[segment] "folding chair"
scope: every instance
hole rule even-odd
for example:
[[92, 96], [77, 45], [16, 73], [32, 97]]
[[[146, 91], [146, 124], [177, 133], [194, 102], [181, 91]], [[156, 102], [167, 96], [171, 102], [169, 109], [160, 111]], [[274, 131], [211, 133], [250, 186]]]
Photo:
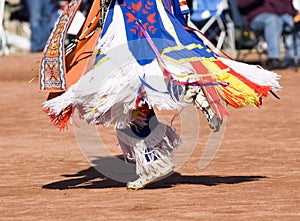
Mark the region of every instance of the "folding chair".
[[216, 45], [216, 49], [219, 50], [224, 49], [222, 50], [228, 51], [232, 58], [236, 58], [235, 43], [235, 36], [234, 25], [229, 13], [229, 6], [227, 0], [194, 0], [192, 3], [192, 11], [190, 19], [203, 34]]
[[[265, 66], [267, 65], [263, 57], [263, 54], [266, 54], [268, 45], [264, 38], [264, 31], [255, 31], [250, 29], [249, 26], [240, 11], [237, 4], [237, 0], [228, 0], [229, 2], [230, 12], [235, 26], [236, 34], [236, 40], [237, 58], [235, 59], [246, 62], [246, 57], [254, 51], [258, 56], [260, 65]], [[290, 19], [288, 18], [285, 22], [283, 29], [282, 36], [282, 43], [285, 44], [285, 39], [289, 36], [293, 37], [292, 46], [290, 46], [294, 49], [294, 53], [292, 61], [297, 71], [298, 70], [299, 56], [297, 53], [297, 41], [296, 37], [300, 29], [300, 24], [295, 22], [294, 27], [290, 27]], [[294, 8], [298, 11], [300, 10], [300, 0], [294, 0], [293, 3]]]

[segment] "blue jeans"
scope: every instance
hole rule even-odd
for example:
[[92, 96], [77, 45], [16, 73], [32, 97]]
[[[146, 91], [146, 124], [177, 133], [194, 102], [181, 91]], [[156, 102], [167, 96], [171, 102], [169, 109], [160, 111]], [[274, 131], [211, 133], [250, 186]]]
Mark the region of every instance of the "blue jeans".
[[56, 7], [57, 3], [53, 2], [50, 0], [26, 0], [30, 16], [29, 19], [30, 26], [31, 32], [30, 42], [31, 44], [31, 51], [34, 52], [42, 51], [46, 43], [52, 29], [53, 28], [51, 23], [50, 23], [52, 15], [57, 9]]
[[289, 62], [289, 61], [296, 56], [300, 57], [300, 30], [296, 32], [296, 39], [295, 37], [297, 47], [295, 51], [294, 43], [293, 34], [292, 32], [294, 27], [293, 18], [293, 16], [289, 14], [285, 14], [281, 16], [281, 17], [284, 23], [283, 29], [284, 27], [284, 32], [288, 33], [292, 33], [290, 34], [285, 36], [285, 47], [286, 51], [285, 56], [287, 61]]
[[282, 33], [283, 27], [283, 21], [280, 16], [276, 15], [277, 14], [266, 13], [262, 13], [255, 17], [251, 23], [249, 27], [255, 31], [263, 31], [265, 40], [266, 41], [268, 46], [267, 49], [268, 58], [271, 59], [278, 59], [280, 56], [280, 41]]
[[283, 31], [287, 33], [292, 33], [285, 36], [285, 43], [284, 41], [286, 51], [285, 52], [285, 57], [287, 61], [291, 60], [295, 56], [300, 56], [300, 30], [296, 34], [296, 39], [297, 49], [295, 50], [294, 46], [294, 42], [293, 38], [292, 31], [294, 27], [294, 24], [292, 20], [293, 16], [289, 14], [284, 14], [280, 16], [273, 14], [268, 13], [264, 13], [255, 17], [250, 26], [252, 30], [259, 31], [264, 31], [264, 36], [268, 46], [267, 53], [269, 58], [279, 58], [280, 54], [280, 39]]

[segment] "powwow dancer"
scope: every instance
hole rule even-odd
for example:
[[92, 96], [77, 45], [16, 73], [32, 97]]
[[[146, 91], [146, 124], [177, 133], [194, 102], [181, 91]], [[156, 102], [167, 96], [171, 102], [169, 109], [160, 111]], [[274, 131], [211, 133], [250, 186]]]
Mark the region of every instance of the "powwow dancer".
[[[57, 42], [59, 36], [63, 36], [80, 1], [73, 0], [68, 8], [57, 24], [60, 33], [53, 31], [45, 48], [41, 64], [40, 79], [40, 90], [51, 92], [49, 98], [44, 104], [43, 108], [48, 114], [55, 125], [61, 130], [65, 128], [75, 108], [82, 119], [92, 125], [114, 125], [119, 142], [126, 158], [135, 161], [138, 179], [127, 184], [127, 189], [140, 189], [165, 176], [173, 171], [172, 156], [175, 150], [180, 144], [180, 138], [169, 125], [166, 130], [160, 130], [160, 124], [156, 118], [153, 108], [171, 110], [180, 110], [189, 104], [193, 104], [204, 113], [212, 130], [218, 131], [223, 118], [227, 113], [221, 102], [239, 108], [247, 106], [261, 106], [263, 98], [270, 92], [279, 90], [278, 75], [254, 66], [224, 58], [216, 54], [203, 44], [197, 30], [188, 27], [187, 18], [189, 12], [185, 0], [112, 0], [106, 14], [101, 34], [95, 46], [96, 31], [87, 38], [82, 38], [89, 27], [93, 26], [95, 18], [102, 21], [104, 3], [95, 0], [91, 10], [95, 15], [88, 19], [84, 27], [77, 37], [77, 44], [66, 57], [57, 56], [65, 53], [63, 48]], [[78, 78], [78, 70], [85, 71], [87, 62], [78, 65], [83, 59], [78, 59], [78, 50], [82, 52], [92, 48], [96, 52], [96, 56], [93, 68], [82, 76]], [[80, 37], [85, 43], [79, 41]], [[65, 25], [60, 27], [60, 22]], [[85, 46], [90, 43], [89, 47]]]

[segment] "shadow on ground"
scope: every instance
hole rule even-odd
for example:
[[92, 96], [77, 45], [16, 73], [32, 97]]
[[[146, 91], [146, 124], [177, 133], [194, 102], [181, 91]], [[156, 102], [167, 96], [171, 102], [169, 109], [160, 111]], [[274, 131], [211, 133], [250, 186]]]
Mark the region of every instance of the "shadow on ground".
[[[61, 176], [68, 178], [63, 180], [47, 184], [42, 186], [42, 188], [49, 189], [58, 189], [62, 190], [65, 189], [84, 188], [88, 189], [89, 188], [108, 188], [125, 187], [126, 185], [125, 183], [119, 182], [106, 177], [101, 173], [93, 167], [89, 167], [88, 169], [82, 170], [75, 174], [66, 174]], [[258, 181], [259, 179], [268, 178], [265, 176], [228, 176], [206, 175], [183, 175], [177, 172], [175, 172], [170, 175], [164, 179], [156, 182], [149, 186], [148, 189], [165, 188], [170, 188], [176, 185], [183, 184], [189, 184], [210, 186], [214, 186], [222, 184], [235, 184], [247, 182]], [[95, 162], [101, 162], [101, 159], [100, 159]]]

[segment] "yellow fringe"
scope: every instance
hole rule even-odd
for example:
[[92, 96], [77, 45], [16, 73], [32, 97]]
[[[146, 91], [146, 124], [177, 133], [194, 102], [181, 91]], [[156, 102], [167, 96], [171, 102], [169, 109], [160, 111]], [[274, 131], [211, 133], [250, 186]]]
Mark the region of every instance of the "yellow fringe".
[[[259, 106], [260, 104], [260, 100], [258, 94], [250, 87], [240, 80], [240, 79], [233, 75], [227, 72], [221, 72], [219, 67], [213, 62], [205, 62], [206, 66], [211, 72], [216, 73], [215, 78], [219, 81], [228, 82], [229, 86], [226, 87], [222, 86], [217, 86], [217, 89], [223, 99], [233, 106], [237, 107], [243, 107], [247, 105], [254, 106]], [[234, 103], [231, 102], [233, 101]]]

